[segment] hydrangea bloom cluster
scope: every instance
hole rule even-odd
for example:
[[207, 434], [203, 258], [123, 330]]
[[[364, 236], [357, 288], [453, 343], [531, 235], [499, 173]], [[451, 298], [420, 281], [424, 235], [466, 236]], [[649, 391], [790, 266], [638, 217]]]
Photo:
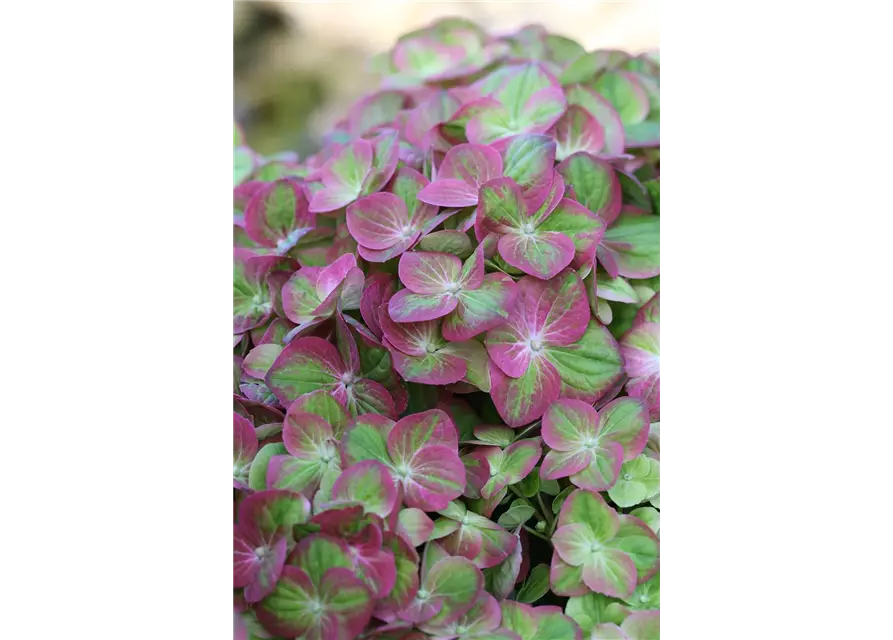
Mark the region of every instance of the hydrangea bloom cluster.
[[659, 57], [608, 50], [585, 51], [579, 44], [535, 26], [495, 37], [466, 20], [446, 19], [404, 37], [374, 62], [383, 79], [380, 91], [359, 99], [316, 155], [262, 157], [250, 149], [237, 126], [234, 135], [234, 638], [581, 640], [588, 638], [651, 640], [659, 637]]

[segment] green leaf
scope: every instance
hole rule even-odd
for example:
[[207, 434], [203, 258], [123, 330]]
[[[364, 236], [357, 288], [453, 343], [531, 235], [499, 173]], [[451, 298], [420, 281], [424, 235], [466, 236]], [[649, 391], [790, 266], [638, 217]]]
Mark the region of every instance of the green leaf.
[[624, 601], [633, 609], [640, 610], [652, 610], [660, 608], [660, 575], [658, 571], [650, 580], [638, 585], [631, 596]]
[[560, 483], [556, 480], [544, 480], [540, 479], [540, 491], [547, 495], [553, 496], [557, 496], [561, 491]]
[[485, 443], [504, 448], [511, 444], [515, 431], [507, 427], [499, 425], [481, 425], [475, 427], [473, 432], [476, 440]]
[[527, 106], [532, 96], [539, 90], [553, 86], [550, 80], [538, 64], [531, 63], [525, 65], [518, 71], [512, 74], [510, 78], [496, 94], [497, 99], [506, 107], [513, 120], [518, 121]]
[[515, 485], [524, 497], [531, 498], [537, 495], [540, 489], [540, 479], [538, 469], [534, 468], [523, 480]]
[[587, 588], [584, 583], [582, 578], [583, 566], [572, 566], [563, 562], [556, 553], [552, 560], [552, 565], [550, 578], [552, 591], [557, 595], [563, 595], [567, 596], [575, 593], [579, 593]]
[[559, 164], [558, 170], [565, 180], [567, 186], [573, 187], [577, 201], [591, 211], [602, 216], [609, 222], [616, 213], [619, 202], [619, 186], [615, 172], [608, 162], [594, 157], [584, 152], [577, 152]]
[[502, 233], [506, 232], [510, 229], [520, 229], [522, 224], [526, 221], [526, 205], [523, 201], [520, 188], [508, 178], [496, 178], [480, 188], [480, 200], [478, 212], [478, 216], [487, 219], [487, 222]]
[[660, 135], [660, 124], [658, 120], [653, 120], [649, 119], [639, 123], [628, 125], [625, 129], [626, 137], [626, 141], [629, 146], [659, 146], [654, 142], [659, 141]]
[[527, 579], [517, 593], [516, 600], [520, 602], [530, 604], [535, 602], [544, 596], [549, 590], [549, 565], [543, 564], [539, 564], [530, 571]]
[[638, 284], [640, 281], [637, 280], [637, 286], [633, 287], [635, 293], [637, 297], [636, 303], [643, 304], [652, 298], [656, 292], [649, 287]]
[[361, 195], [366, 195], [378, 192], [392, 176], [396, 166], [399, 142], [399, 138], [395, 131], [390, 133], [382, 133], [372, 140], [373, 150], [373, 159], [371, 170], [363, 183]]
[[599, 321], [606, 325], [610, 325], [613, 319], [613, 312], [611, 306], [606, 300], [597, 297], [597, 306], [594, 312]]
[[551, 171], [555, 158], [555, 142], [551, 137], [537, 134], [526, 134], [514, 137], [509, 141], [504, 152], [505, 162], [503, 174], [523, 188], [528, 188], [540, 182], [546, 173], [551, 176]]
[[246, 264], [240, 261], [233, 264], [233, 301], [234, 333], [241, 333], [262, 323], [269, 315], [272, 305], [268, 288], [263, 279], [252, 278], [246, 269]]
[[637, 577], [637, 570], [627, 554], [619, 550], [607, 547], [603, 547], [592, 554], [583, 568], [584, 583], [592, 589], [617, 597], [628, 597], [635, 588]]
[[558, 530], [564, 529], [568, 525], [584, 525], [589, 531], [588, 535], [577, 529], [568, 532], [568, 536], [576, 540], [586, 536], [593, 541], [604, 544], [612, 540], [615, 536], [620, 524], [618, 515], [614, 509], [607, 504], [600, 494], [593, 491], [578, 489], [569, 496], [562, 506], [559, 520], [561, 525]]
[[586, 82], [592, 79], [598, 71], [605, 68], [604, 59], [597, 51], [588, 53], [584, 53], [571, 62], [561, 73], [559, 80], [562, 85], [569, 85]]
[[639, 302], [637, 293], [627, 280], [620, 277], [616, 278], [612, 278], [605, 273], [597, 270], [596, 277], [597, 295], [601, 298], [612, 301], [620, 302], [628, 304], [636, 304]]
[[344, 429], [350, 423], [350, 417], [340, 403], [329, 393], [325, 390], [319, 390], [299, 398], [291, 410], [294, 411], [298, 409], [303, 412], [317, 415], [327, 422], [332, 428], [333, 433], [336, 439], [340, 439]]
[[515, 276], [521, 276], [525, 275], [524, 272], [510, 265], [497, 253], [493, 257], [492, 259], [485, 261], [485, 265], [491, 270], [496, 271], [500, 271], [507, 274]]
[[540, 611], [537, 632], [537, 637], [555, 640], [576, 640], [580, 635], [578, 625], [571, 619], [558, 611]]
[[566, 499], [576, 488], [575, 486], [571, 485], [560, 491], [555, 497], [552, 502], [552, 510], [553, 514], [558, 514], [563, 504]]
[[296, 174], [296, 171], [291, 167], [281, 162], [267, 158], [263, 160], [264, 164], [256, 173], [255, 179], [264, 182], [271, 182], [283, 177]]
[[299, 492], [317, 483], [321, 478], [328, 466], [319, 459], [315, 460], [305, 459], [287, 456], [282, 466], [274, 485], [278, 489], [282, 489]]
[[341, 149], [329, 162], [327, 166], [329, 173], [339, 181], [342, 188], [356, 194], [360, 193], [364, 182], [370, 171], [373, 157], [373, 147], [369, 141], [357, 140]]
[[497, 523], [507, 529], [512, 529], [522, 524], [535, 514], [535, 510], [527, 504], [522, 503], [515, 504], [498, 518]]
[[649, 102], [647, 94], [642, 86], [633, 80], [630, 75], [622, 72], [609, 72], [599, 76], [594, 85], [595, 91], [606, 98], [613, 104], [625, 126], [641, 122], [646, 118], [649, 108]]
[[297, 580], [290, 573], [280, 578], [273, 591], [257, 605], [261, 615], [268, 617], [276, 621], [276, 625], [283, 631], [290, 628], [291, 634], [296, 635], [312, 627], [315, 622], [310, 608], [315, 595], [312, 591], [312, 585], [307, 583], [305, 575], [301, 580]]
[[254, 157], [251, 151], [246, 147], [236, 147], [234, 150], [234, 163], [233, 168], [234, 182], [234, 186], [237, 186], [246, 180], [250, 175], [254, 168]]
[[339, 465], [330, 465], [324, 470], [317, 490], [313, 498], [313, 509], [315, 514], [325, 510], [325, 505], [332, 501], [332, 491], [334, 484], [341, 475], [341, 470]]
[[659, 179], [653, 179], [644, 183], [644, 185], [648, 191], [652, 201], [654, 213], [659, 216], [660, 214], [660, 183]]
[[376, 460], [390, 466], [391, 459], [387, 449], [387, 442], [381, 431], [371, 425], [359, 421], [355, 426], [348, 430], [345, 436], [344, 453], [345, 458], [351, 463], [363, 460]]
[[262, 491], [267, 489], [266, 479], [267, 471], [270, 459], [274, 456], [287, 454], [287, 451], [283, 443], [270, 443], [262, 447], [258, 452], [249, 468], [248, 485], [253, 491]]
[[363, 340], [357, 340], [357, 349], [360, 361], [360, 371], [362, 376], [382, 384], [389, 379], [392, 366], [390, 354], [384, 347], [371, 344]]
[[531, 472], [529, 471], [524, 472], [524, 468], [530, 466], [532, 457], [538, 459], [541, 455], [541, 448], [536, 440], [522, 440], [511, 445], [504, 451], [505, 457], [499, 471], [507, 475], [524, 477]]
[[[264, 494], [253, 494], [257, 497], [266, 495], [251, 505], [250, 523], [254, 525], [264, 538], [267, 539], [274, 534], [286, 532], [290, 533], [295, 525], [306, 523], [310, 517], [310, 503], [305, 497], [299, 494], [285, 491], [275, 491]], [[248, 505], [247, 499], [240, 509], [240, 520], [243, 516], [241, 508]]]
[[458, 529], [461, 523], [457, 521], [446, 517], [436, 519], [431, 533], [428, 540], [438, 540], [452, 533]]
[[438, 352], [442, 353], [457, 356], [466, 361], [467, 368], [464, 381], [487, 393], [490, 391], [491, 383], [489, 369], [489, 360], [486, 350], [482, 344], [472, 340], [461, 342], [450, 342]]
[[242, 369], [240, 359], [234, 357], [233, 374], [233, 390], [235, 394], [241, 394], [240, 387], [242, 373]]
[[453, 520], [461, 521], [468, 511], [462, 502], [455, 501], [451, 501], [445, 508], [438, 511], [439, 514]]
[[647, 430], [648, 419], [645, 407], [641, 401], [627, 396], [615, 399], [599, 410], [600, 437], [619, 443], [623, 447], [626, 461], [633, 458], [641, 451], [642, 444], [640, 439]]
[[620, 215], [606, 232], [603, 241], [605, 248], [609, 250], [617, 262], [618, 270], [621, 275], [631, 278], [649, 278], [658, 274], [660, 270], [660, 225], [658, 216], [650, 215], [634, 215], [626, 213]]
[[286, 406], [301, 396], [323, 388], [330, 388], [337, 379], [329, 364], [324, 362], [309, 350], [301, 351], [292, 348], [295, 343], [291, 343], [280, 355], [268, 372], [266, 378], [267, 385]]
[[624, 463], [621, 469], [620, 475], [616, 483], [608, 492], [611, 500], [619, 506], [624, 508], [634, 506], [642, 503], [659, 493], [660, 466], [658, 460], [642, 454], [635, 458]]
[[657, 564], [659, 556], [659, 541], [652, 531], [640, 521], [628, 516], [620, 516], [620, 525], [614, 538], [610, 541], [608, 546], [626, 553], [633, 561], [640, 580], [647, 576], [648, 572], [654, 570]]
[[641, 182], [634, 175], [630, 175], [620, 171], [617, 175], [620, 184], [624, 202], [631, 204], [636, 208], [651, 214], [651, 200], [648, 191]]
[[263, 627], [254, 614], [250, 611], [246, 611], [241, 614], [242, 619], [245, 623], [248, 633], [246, 640], [264, 640], [270, 635]]
[[548, 347], [546, 351], [548, 360], [555, 366], [561, 379], [561, 397], [568, 397], [593, 402], [618, 381], [623, 373], [622, 360], [618, 344], [607, 328], [592, 320], [583, 336], [577, 342], [566, 347]]
[[386, 543], [384, 547], [390, 547], [395, 559], [396, 573], [396, 578], [394, 587], [383, 601], [388, 606], [395, 606], [406, 605], [412, 598], [419, 585], [419, 577], [418, 556], [412, 557], [415, 551], [399, 537], [394, 537], [390, 543]]
[[574, 201], [563, 199], [544, 222], [537, 228], [541, 231], [555, 231], [563, 233], [572, 239], [578, 252], [583, 250], [579, 243], [583, 242], [581, 236], [599, 235], [604, 230], [606, 226], [604, 221]]
[[294, 557], [289, 560], [289, 564], [295, 564], [304, 570], [315, 584], [319, 584], [323, 576], [327, 570], [338, 567], [353, 569], [353, 562], [343, 543], [339, 540], [320, 534], [316, 534], [301, 541], [298, 546]]
[[625, 617], [626, 613], [618, 600], [596, 593], [589, 593], [582, 596], [574, 596], [569, 599], [565, 608], [565, 613], [579, 624], [584, 634], [590, 634], [594, 625], [610, 623], [619, 625]]
[[496, 506], [504, 501], [508, 496], [508, 488], [504, 487], [501, 491], [497, 492], [494, 496], [488, 499], [481, 498], [477, 499], [466, 499], [468, 510], [480, 515], [484, 515], [493, 511]]
[[464, 259], [471, 255], [473, 250], [471, 240], [467, 234], [456, 230], [444, 230], [429, 234], [420, 240], [417, 249], [423, 251], [450, 253]]
[[621, 629], [626, 636], [631, 640], [659, 640], [660, 636], [660, 610], [651, 610], [649, 611], [638, 611], [631, 614], [622, 622]]
[[616, 339], [620, 339], [631, 327], [639, 307], [633, 304], [615, 303], [610, 304], [613, 317], [609, 329], [611, 333]]
[[575, 41], [567, 37], [553, 34], [547, 34], [544, 39], [544, 43], [550, 60], [559, 63], [568, 63], [574, 60], [585, 52], [582, 46]]
[[479, 570], [468, 559], [461, 557], [448, 557], [435, 564], [425, 578], [425, 585], [431, 594], [444, 597], [444, 606], [439, 615], [444, 615], [448, 617], [454, 608], [468, 607], [478, 594], [483, 582], [483, 577]]
[[514, 589], [522, 559], [522, 548], [520, 540], [516, 538], [517, 540], [514, 552], [497, 565], [493, 567], [482, 569], [485, 580], [485, 589], [490, 593], [498, 598], [503, 598], [508, 596]]
[[395, 396], [395, 389], [403, 384], [394, 370], [390, 353], [383, 347], [375, 346], [363, 340], [358, 340], [357, 345], [360, 358], [360, 370], [362, 376], [380, 384]]
[[481, 489], [481, 495], [486, 498], [490, 497], [507, 484], [513, 484], [517, 483], [530, 474], [541, 454], [541, 447], [539, 441], [531, 439], [527, 439], [516, 442], [503, 451], [495, 450], [487, 455], [491, 477]]
[[536, 640], [538, 616], [535, 609], [512, 600], [504, 600], [499, 603], [502, 611], [502, 621], [500, 626], [510, 631], [514, 632], [520, 636], [521, 640]]
[[481, 287], [477, 289], [460, 291], [459, 296], [460, 305], [455, 312], [447, 316], [444, 320], [444, 326], [449, 326], [451, 330], [455, 332], [459, 325], [469, 325], [476, 327], [485, 319], [489, 319], [498, 316], [506, 319], [510, 313], [505, 309], [506, 295], [506, 287], [504, 283], [485, 280]]

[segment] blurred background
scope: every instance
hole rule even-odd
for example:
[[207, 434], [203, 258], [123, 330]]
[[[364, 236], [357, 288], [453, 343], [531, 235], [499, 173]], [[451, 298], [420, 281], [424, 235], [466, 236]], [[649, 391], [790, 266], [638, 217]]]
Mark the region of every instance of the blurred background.
[[377, 76], [368, 68], [370, 58], [392, 46], [398, 36], [445, 16], [468, 17], [494, 33], [510, 32], [532, 22], [544, 25], [549, 31], [572, 38], [589, 50], [596, 48], [620, 48], [634, 53], [659, 48], [659, 0], [634, 0], [627, 2], [498, 2], [406, 2], [366, 0], [357, 2], [234, 2], [234, 115], [245, 129], [249, 145], [264, 155], [285, 150], [297, 151], [302, 157], [318, 149], [320, 136], [332, 126], [359, 96], [377, 87]]

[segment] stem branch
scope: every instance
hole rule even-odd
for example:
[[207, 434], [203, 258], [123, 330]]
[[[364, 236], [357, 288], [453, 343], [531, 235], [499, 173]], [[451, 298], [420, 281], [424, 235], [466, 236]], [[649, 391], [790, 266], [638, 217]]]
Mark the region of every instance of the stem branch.
[[522, 528], [530, 534], [540, 538], [552, 544], [550, 538], [531, 528], [525, 525], [522, 525]]
[[550, 533], [554, 526], [554, 519], [552, 514], [551, 509], [547, 509], [543, 501], [540, 493], [538, 491], [537, 496], [538, 502], [545, 516]]

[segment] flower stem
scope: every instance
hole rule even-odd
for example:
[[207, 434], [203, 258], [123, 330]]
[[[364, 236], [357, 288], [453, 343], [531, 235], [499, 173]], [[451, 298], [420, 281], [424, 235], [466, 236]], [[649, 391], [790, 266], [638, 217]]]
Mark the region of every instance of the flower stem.
[[520, 433], [513, 438], [513, 442], [516, 442], [523, 438], [526, 434], [541, 426], [542, 420], [537, 420], [526, 428]]
[[543, 501], [540, 493], [538, 491], [537, 495], [537, 499], [545, 517], [550, 533], [554, 527], [554, 520], [552, 512], [551, 514], [551, 509], [547, 509]]
[[550, 538], [531, 528], [525, 525], [522, 525], [522, 528], [530, 534], [540, 538], [552, 544]]

